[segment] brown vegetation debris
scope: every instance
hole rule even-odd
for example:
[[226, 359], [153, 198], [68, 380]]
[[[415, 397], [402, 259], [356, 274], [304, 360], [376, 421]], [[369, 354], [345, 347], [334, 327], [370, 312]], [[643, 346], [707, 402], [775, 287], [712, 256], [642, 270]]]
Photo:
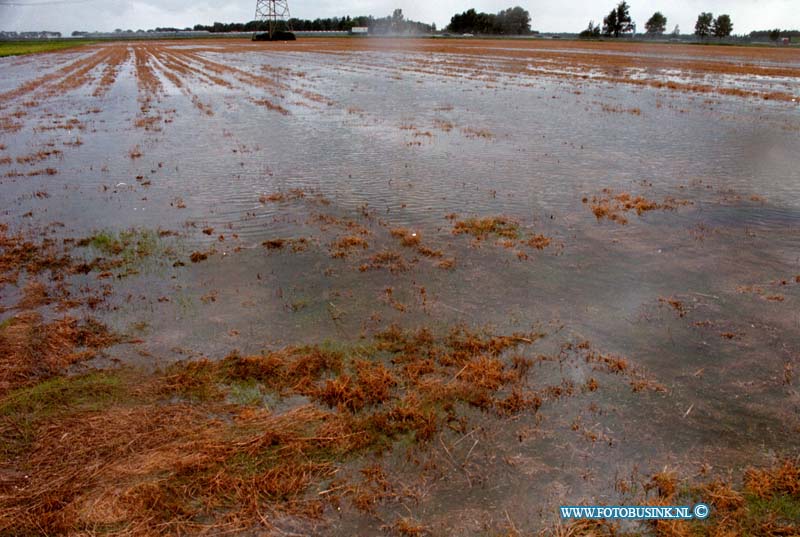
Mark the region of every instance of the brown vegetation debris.
[[484, 239], [491, 235], [494, 235], [500, 238], [517, 239], [519, 235], [519, 225], [511, 219], [500, 216], [495, 217], [473, 218], [465, 220], [455, 220], [453, 230], [453, 234], [468, 234], [473, 236], [478, 239]]
[[268, 249], [272, 250], [275, 249], [283, 249], [287, 242], [285, 239], [270, 239], [263, 242], [262, 245]]
[[[534, 360], [521, 353], [544, 335], [539, 333], [496, 335], [458, 328], [438, 337], [428, 330], [404, 331], [394, 326], [375, 335], [372, 344], [335, 350], [322, 346], [290, 347], [247, 357], [234, 353], [219, 361], [204, 359], [173, 364], [165, 372], [101, 372], [59, 381], [59, 394], [81, 393], [79, 400], [60, 398], [58, 418], [15, 407], [14, 420], [27, 420], [25, 439], [13, 444], [29, 479], [17, 494], [0, 497], [0, 532], [14, 527], [15, 531], [69, 533], [85, 527], [110, 524], [135, 534], [154, 534], [168, 528], [175, 532], [267, 531], [273, 515], [319, 518], [326, 501], [349, 498], [353, 506], [372, 513], [384, 502], [404, 494], [379, 466], [364, 467], [362, 483], [343, 478], [342, 465], [360, 454], [386, 451], [402, 440], [425, 444], [450, 428], [466, 431], [465, 417], [458, 408], [465, 404], [500, 418], [538, 410], [546, 402], [575, 391], [568, 383], [538, 391], [529, 386]], [[82, 346], [97, 348], [114, 341], [102, 328], [65, 319], [45, 328], [45, 351], [58, 367], [72, 361]], [[307, 401], [269, 411], [262, 400], [288, 401], [299, 396]], [[24, 330], [15, 323], [3, 329], [3, 336], [21, 342]], [[11, 426], [0, 401], [0, 432]], [[614, 373], [631, 369], [598, 357]], [[309, 497], [309, 491], [324, 485], [326, 493]], [[113, 380], [122, 374], [136, 375], [136, 379]]]
[[33, 311], [26, 311], [5, 322], [0, 332], [0, 394], [4, 394], [8, 389], [35, 381], [45, 379], [61, 373], [70, 365], [93, 358], [99, 350], [113, 345], [121, 341], [105, 327], [92, 319], [82, 321], [66, 316], [51, 322], [45, 322], [41, 315]]
[[[638, 216], [653, 210], [673, 210], [680, 206], [691, 203], [684, 200], [676, 200], [672, 198], [666, 198], [661, 204], [641, 196], [634, 196], [626, 192], [616, 194], [610, 189], [604, 189], [601, 195], [592, 197], [590, 204], [591, 210], [598, 220], [605, 218], [623, 225], [627, 224], [628, 220], [624, 213], [635, 211]], [[583, 203], [589, 203], [588, 199], [584, 198]]]
[[657, 495], [645, 501], [646, 505], [691, 505], [698, 498], [711, 505], [711, 515], [706, 521], [686, 521], [670, 520], [652, 521], [646, 524], [656, 537], [682, 537], [692, 535], [707, 537], [726, 535], [756, 535], [773, 536], [796, 535], [800, 529], [796, 513], [800, 511], [800, 467], [797, 460], [786, 460], [769, 468], [761, 469], [749, 468], [744, 475], [744, 486], [738, 490], [731, 484], [719, 479], [704, 484], [686, 483], [679, 486], [676, 474], [672, 472], [663, 472], [654, 476], [649, 489], [656, 489]]
[[395, 238], [399, 239], [402, 246], [407, 247], [415, 247], [419, 246], [421, 242], [421, 238], [417, 233], [412, 231], [405, 228], [394, 228], [390, 230], [390, 234]]
[[210, 253], [205, 252], [196, 251], [191, 254], [190, 259], [192, 263], [197, 263], [208, 260], [209, 254]]
[[391, 236], [400, 240], [400, 243], [403, 247], [412, 248], [419, 254], [424, 257], [431, 258], [441, 258], [445, 255], [439, 250], [434, 249], [427, 246], [422, 243], [422, 238], [420, 233], [412, 231], [406, 228], [392, 228], [390, 231]]
[[437, 263], [437, 267], [444, 270], [452, 270], [454, 269], [456, 264], [456, 260], [452, 258], [447, 258], [449, 259], [444, 259], [441, 261]]
[[687, 312], [684, 305], [682, 301], [674, 298], [668, 298], [660, 297], [659, 300], [660, 303], [668, 305], [673, 308], [680, 318], [684, 318]]
[[343, 258], [348, 256], [355, 249], [360, 249], [365, 250], [369, 248], [369, 244], [363, 237], [352, 235], [338, 238], [330, 245], [331, 256], [335, 258]]
[[137, 145], [130, 150], [128, 154], [130, 159], [136, 159], [140, 158], [144, 155], [143, 154], [140, 147]]
[[401, 255], [396, 252], [385, 250], [386, 251], [379, 252], [370, 257], [367, 263], [362, 264], [359, 268], [360, 272], [365, 272], [371, 270], [387, 269], [394, 273], [402, 272], [408, 270], [409, 266]]
[[540, 234], [538, 235], [534, 235], [524, 242], [529, 246], [538, 250], [542, 250], [550, 246], [552, 239]]

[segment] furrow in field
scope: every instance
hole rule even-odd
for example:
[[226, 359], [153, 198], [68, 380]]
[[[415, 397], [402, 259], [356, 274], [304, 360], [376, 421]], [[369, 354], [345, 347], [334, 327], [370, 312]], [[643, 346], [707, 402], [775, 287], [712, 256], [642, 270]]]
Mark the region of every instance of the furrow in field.
[[88, 85], [95, 80], [93, 73], [98, 66], [108, 62], [114, 53], [113, 46], [105, 49], [99, 54], [93, 57], [70, 74], [54, 84], [45, 86], [42, 90], [45, 98], [61, 96], [68, 92], [73, 91]]
[[307, 100], [318, 103], [331, 104], [330, 99], [318, 93], [293, 87], [289, 84], [279, 81], [267, 76], [263, 76], [251, 73], [235, 67], [210, 60], [193, 51], [181, 51], [186, 57], [190, 58], [210, 70], [219, 74], [228, 74], [234, 77], [238, 81], [255, 88], [265, 90], [275, 97], [283, 100], [288, 92], [300, 96]]
[[80, 79], [82, 84], [87, 73], [96, 67], [108, 57], [109, 52], [106, 47], [91, 54], [83, 56], [52, 73], [47, 74], [25, 83], [13, 90], [0, 94], [0, 104], [15, 100], [41, 90], [44, 97], [49, 97], [62, 88], [73, 89], [74, 79]]
[[185, 96], [189, 98], [193, 105], [204, 114], [209, 116], [214, 115], [212, 107], [208, 104], [203, 102], [190, 88], [189, 79], [191, 72], [177, 67], [162, 50], [157, 49], [149, 51], [154, 60], [154, 66], [160, 73], [163, 76], [179, 89]]
[[136, 128], [142, 128], [147, 131], [160, 131], [163, 120], [162, 112], [154, 106], [154, 101], [158, 99], [164, 92], [163, 84], [155, 72], [152, 63], [152, 58], [142, 46], [133, 47], [135, 74], [137, 81], [139, 108], [135, 122]]
[[129, 48], [116, 45], [107, 59], [100, 81], [93, 94], [94, 97], [103, 97], [111, 88], [116, 80], [122, 65], [126, 63], [130, 58], [131, 52]]
[[140, 93], [145, 99], [152, 99], [163, 93], [163, 85], [156, 74], [151, 64], [152, 58], [147, 49], [141, 46], [136, 46], [134, 50], [135, 66], [138, 86]]
[[[449, 59], [442, 61], [433, 61], [422, 58], [397, 58], [396, 65], [390, 66], [373, 58], [361, 58], [355, 57], [348, 61], [348, 68], [356, 66], [370, 70], [383, 70], [399, 72], [460, 78], [480, 78], [485, 80], [500, 76], [510, 77], [506, 81], [520, 82], [520, 77], [560, 79], [635, 85], [689, 93], [712, 94], [769, 100], [790, 101], [797, 99], [796, 95], [782, 89], [774, 89], [774, 84], [764, 80], [762, 88], [742, 88], [737, 78], [714, 84], [702, 81], [709, 73], [708, 69], [679, 71], [682, 81], [670, 80], [673, 69], [667, 72], [654, 65], [645, 70], [641, 68], [634, 72], [634, 65], [622, 63], [615, 58], [610, 65], [598, 60], [586, 61], [579, 55], [573, 55], [572, 60], [553, 56], [543, 58], [525, 57], [504, 58], [500, 57], [481, 58], [449, 54]], [[763, 68], [760, 72], [776, 77], [800, 77], [800, 70], [790, 69]], [[717, 74], [735, 73], [736, 69], [725, 66], [715, 66], [711, 71]], [[698, 66], [699, 62], [686, 62], [687, 66]], [[774, 82], [785, 87], [783, 82]]]
[[178, 51], [163, 49], [158, 49], [159, 58], [164, 65], [169, 68], [180, 73], [185, 76], [189, 76], [193, 75], [207, 84], [219, 86], [227, 88], [233, 88], [233, 85], [228, 81], [212, 74], [207, 71], [197, 67], [186, 61], [187, 58]]

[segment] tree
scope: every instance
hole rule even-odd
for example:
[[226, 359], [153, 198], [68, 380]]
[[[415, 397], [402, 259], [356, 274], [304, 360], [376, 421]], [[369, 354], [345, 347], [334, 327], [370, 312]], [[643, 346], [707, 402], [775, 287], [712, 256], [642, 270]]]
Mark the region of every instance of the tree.
[[710, 35], [713, 22], [714, 18], [712, 13], [702, 12], [698, 17], [695, 27], [695, 35], [704, 38]]
[[648, 34], [655, 35], [659, 35], [664, 33], [666, 29], [667, 22], [667, 18], [660, 12], [655, 12], [651, 18], [646, 22], [645, 27]]
[[599, 38], [601, 34], [601, 28], [599, 25], [595, 25], [594, 21], [590, 21], [587, 28], [579, 34], [579, 38], [584, 39], [588, 39]]
[[462, 13], [454, 15], [447, 29], [452, 32], [457, 33], [491, 33], [494, 26], [494, 15], [490, 15], [485, 13], [478, 13], [472, 8]]
[[490, 34], [500, 34], [519, 35], [531, 33], [530, 23], [531, 19], [529, 12], [520, 7], [515, 7], [500, 11], [498, 14], [477, 13], [474, 8], [452, 16], [450, 23], [445, 30], [455, 33]]
[[498, 33], [510, 35], [524, 35], [531, 33], [531, 25], [530, 27], [531, 18], [528, 11], [518, 6], [498, 12], [495, 18], [495, 26]]
[[678, 37], [680, 36], [680, 29], [679, 25], [676, 25], [673, 30], [672, 35], [672, 36], [677, 38]]
[[631, 17], [629, 13], [629, 7], [626, 1], [622, 1], [617, 7], [617, 20], [619, 32], [622, 33], [632, 32], [634, 28], [633, 22]]
[[633, 24], [629, 12], [629, 7], [626, 1], [621, 1], [615, 9], [610, 12], [608, 16], [604, 18], [603, 33], [608, 36], [618, 37], [622, 34], [633, 31]]
[[398, 32], [401, 30], [404, 17], [402, 9], [395, 9], [391, 17], [391, 24], [393, 32]]
[[717, 37], [722, 38], [727, 37], [731, 35], [733, 30], [733, 24], [729, 15], [724, 14], [717, 17], [712, 26], [713, 34]]
[[769, 39], [774, 42], [776, 42], [780, 39], [781, 31], [780, 29], [774, 29], [769, 32]]
[[614, 35], [618, 26], [617, 18], [617, 14], [616, 10], [612, 10], [609, 15], [604, 18], [603, 23], [603, 33], [607, 36]]

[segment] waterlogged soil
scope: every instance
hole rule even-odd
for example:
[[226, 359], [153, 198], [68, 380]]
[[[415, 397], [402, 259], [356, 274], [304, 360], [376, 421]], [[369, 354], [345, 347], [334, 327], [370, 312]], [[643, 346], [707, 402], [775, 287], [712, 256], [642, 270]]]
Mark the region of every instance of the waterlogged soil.
[[[502, 421], [473, 409], [469, 432], [438, 436], [423, 449], [440, 470], [420, 475], [403, 446], [378, 460], [401, 480], [419, 486], [417, 501], [389, 501], [379, 516], [329, 509], [321, 526], [329, 536], [401, 531], [382, 521], [408, 516], [435, 534], [484, 535], [487, 530], [531, 531], [552, 523], [558, 504], [614, 503], [624, 492], [619, 485], [671, 466], [684, 475], [739, 469], [796, 453], [800, 427], [798, 302], [800, 298], [800, 92], [800, 51], [794, 49], [466, 40], [302, 39], [294, 43], [253, 43], [234, 40], [116, 43], [0, 62], [0, 222], [16, 233], [79, 241], [71, 255], [125, 257], [125, 261], [74, 276], [85, 289], [112, 287], [91, 314], [127, 339], [86, 364], [102, 368], [118, 363], [155, 370], [177, 361], [335, 341], [342, 345], [361, 344], [391, 326], [446, 335], [456, 325], [503, 334], [535, 332], [546, 336], [523, 351], [538, 362], [529, 373], [553, 403]], [[602, 375], [582, 348], [620, 356], [636, 375]], [[13, 316], [24, 281], [2, 287], [0, 322]], [[140, 243], [116, 247], [106, 237], [132, 231]]]

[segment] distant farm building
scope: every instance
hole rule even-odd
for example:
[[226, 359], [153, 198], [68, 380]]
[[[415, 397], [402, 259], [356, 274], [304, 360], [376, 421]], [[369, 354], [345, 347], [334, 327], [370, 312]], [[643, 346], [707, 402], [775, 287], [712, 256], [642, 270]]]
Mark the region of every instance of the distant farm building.
[[368, 35], [369, 31], [369, 27], [352, 27], [350, 31], [351, 36], [352, 35]]

